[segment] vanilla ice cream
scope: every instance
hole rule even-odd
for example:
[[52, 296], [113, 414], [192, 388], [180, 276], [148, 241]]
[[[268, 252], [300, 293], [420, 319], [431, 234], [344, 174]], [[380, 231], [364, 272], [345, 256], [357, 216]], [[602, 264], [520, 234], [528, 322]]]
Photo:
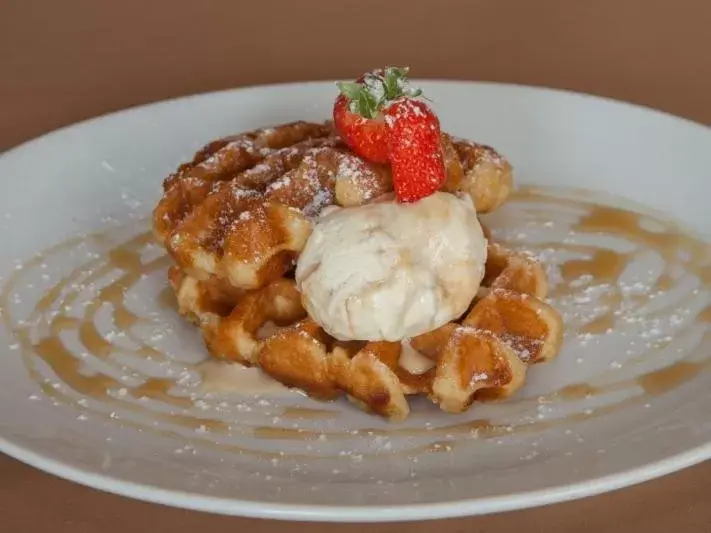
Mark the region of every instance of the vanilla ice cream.
[[397, 341], [430, 331], [462, 315], [475, 296], [483, 278], [487, 243], [470, 199], [439, 192], [416, 202], [404, 205], [391, 200], [356, 207], [328, 209], [319, 219], [298, 261], [296, 272], [296, 281], [309, 315], [331, 335], [340, 340], [378, 340]]

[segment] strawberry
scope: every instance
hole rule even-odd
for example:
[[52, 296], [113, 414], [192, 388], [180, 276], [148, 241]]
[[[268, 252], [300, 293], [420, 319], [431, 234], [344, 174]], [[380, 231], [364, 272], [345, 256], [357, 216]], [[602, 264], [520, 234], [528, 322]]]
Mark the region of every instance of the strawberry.
[[388, 163], [388, 129], [384, 121], [383, 108], [401, 97], [419, 97], [420, 91], [409, 87], [406, 80], [407, 68], [388, 67], [364, 74], [354, 82], [342, 83], [337, 84], [341, 92], [334, 103], [333, 114], [334, 124], [344, 142], [357, 154], [364, 158], [377, 163]]
[[415, 202], [437, 191], [445, 180], [444, 156], [441, 144], [439, 119], [424, 102], [406, 97], [393, 102], [383, 110], [388, 131], [388, 155], [391, 166], [394, 187], [397, 199], [401, 202]]
[[384, 163], [388, 161], [387, 138], [387, 129], [382, 117], [372, 118], [367, 118], [350, 110], [350, 101], [346, 95], [342, 94], [336, 100], [333, 112], [334, 123], [343, 141], [356, 153], [364, 158], [377, 163]]

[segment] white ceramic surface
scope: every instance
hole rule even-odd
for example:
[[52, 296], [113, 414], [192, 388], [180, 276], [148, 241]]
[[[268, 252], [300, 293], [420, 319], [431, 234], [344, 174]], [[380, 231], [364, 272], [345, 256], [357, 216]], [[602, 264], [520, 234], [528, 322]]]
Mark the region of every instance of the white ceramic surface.
[[[711, 229], [707, 208], [711, 190], [711, 130], [652, 110], [576, 94], [495, 84], [423, 82], [446, 131], [493, 145], [513, 162], [517, 184], [545, 186], [544, 194], [568, 198], [562, 204], [548, 196], [514, 200], [487, 220], [498, 238], [539, 254], [550, 269], [556, 304], [569, 324], [563, 350], [558, 360], [531, 369], [524, 391], [500, 404], [476, 404], [466, 415], [446, 415], [424, 401], [414, 401], [413, 415], [403, 424], [392, 425], [357, 411], [345, 401], [323, 405], [293, 393], [280, 392], [257, 397], [234, 394], [199, 397], [192, 364], [205, 356], [199, 335], [166, 304], [165, 264], [159, 248], [140, 238], [110, 255], [109, 250], [149, 229], [148, 215], [159, 196], [161, 180], [209, 139], [287, 120], [327, 118], [335, 88], [329, 83], [252, 88], [186, 98], [130, 110], [62, 129], [10, 151], [0, 157], [0, 274], [3, 294], [0, 339], [0, 450], [34, 466], [87, 485], [141, 499], [214, 512], [275, 518], [345, 521], [404, 520], [487, 513], [566, 500], [626, 486], [694, 464], [711, 456], [711, 375], [705, 362], [709, 359], [710, 247], [678, 236], [663, 212], [708, 242]], [[582, 199], [645, 213], [636, 239], [577, 224], [594, 209]], [[585, 262], [602, 248], [625, 263], [624, 271], [585, 278]], [[164, 377], [171, 389], [164, 399], [139, 400], [144, 376]], [[145, 274], [135, 276], [135, 254], [140, 254]], [[63, 316], [52, 338], [48, 323]]]

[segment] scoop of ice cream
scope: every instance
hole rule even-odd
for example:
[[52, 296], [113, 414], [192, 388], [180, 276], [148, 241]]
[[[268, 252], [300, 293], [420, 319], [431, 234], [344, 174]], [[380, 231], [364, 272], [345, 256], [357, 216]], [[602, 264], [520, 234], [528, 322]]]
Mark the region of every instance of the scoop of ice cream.
[[438, 192], [415, 203], [407, 204], [385, 201], [357, 207], [329, 209], [321, 216], [299, 258], [296, 271], [296, 281], [309, 315], [331, 335], [340, 340], [378, 340], [397, 341], [430, 331], [462, 315], [476, 294], [483, 276], [486, 257], [486, 240], [471, 202], [448, 193]]

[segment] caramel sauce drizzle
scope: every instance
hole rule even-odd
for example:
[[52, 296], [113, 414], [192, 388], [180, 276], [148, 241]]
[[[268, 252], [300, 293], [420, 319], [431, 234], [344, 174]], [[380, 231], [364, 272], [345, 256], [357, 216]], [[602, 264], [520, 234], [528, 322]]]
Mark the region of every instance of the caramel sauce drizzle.
[[[165, 355], [145, 342], [133, 332], [135, 326], [148, 321], [130, 309], [126, 302], [126, 294], [146, 274], [167, 269], [169, 262], [165, 255], [148, 262], [141, 261], [141, 252], [152, 240], [151, 232], [145, 231], [118, 245], [112, 245], [108, 235], [100, 234], [72, 239], [46, 250], [29, 261], [4, 284], [0, 297], [3, 325], [16, 336], [29, 374], [48, 396], [96, 416], [108, 416], [102, 410], [77, 404], [74, 398], [79, 395], [122, 410], [145, 414], [173, 425], [213, 433], [240, 434], [262, 439], [299, 440], [317, 440], [323, 432], [310, 429], [256, 426], [241, 423], [232, 428], [226, 421], [197, 416], [188, 412], [195, 404], [190, 397], [175, 393], [179, 387], [174, 378], [139, 377], [140, 384], [129, 384], [100, 372], [90, 374], [83, 371], [84, 361], [64, 344], [59, 335], [72, 330], [88, 354], [117, 370], [122, 368], [112, 356], [118, 353], [164, 360]], [[560, 242], [549, 242], [529, 246], [533, 250], [548, 248], [586, 256], [567, 260], [559, 266], [564, 282], [551, 289], [552, 299], [571, 295], [595, 285], [609, 284], [611, 290], [600, 298], [607, 310], [592, 321], [575, 326], [577, 332], [598, 335], [616, 327], [618, 310], [623, 300], [618, 281], [628, 265], [643, 252], [654, 251], [664, 262], [664, 269], [651, 288], [653, 292], [666, 292], [675, 288], [679, 279], [673, 268], [681, 267], [686, 274], [698, 278], [700, 289], [709, 290], [711, 283], [711, 246], [687, 233], [662, 218], [550, 194], [545, 190], [526, 188], [516, 192], [507, 205], [533, 204], [525, 213], [538, 220], [547, 220], [556, 215], [555, 205], [577, 209], [583, 213], [571, 229], [580, 234], [605, 234], [620, 237], [636, 245], [632, 251], [620, 252], [594, 246]], [[708, 358], [693, 362], [684, 358], [664, 368], [645, 373], [635, 378], [606, 384], [582, 383], [568, 385], [545, 396], [547, 402], [578, 401], [615, 391], [638, 390], [639, 394], [608, 405], [550, 420], [540, 420], [514, 425], [493, 423], [488, 420], [474, 420], [438, 427], [390, 427], [386, 429], [361, 429], [355, 434], [373, 436], [431, 436], [476, 434], [482, 437], [498, 437], [514, 433], [529, 433], [602, 416], [644, 401], [644, 397], [663, 394], [693, 379], [711, 365]], [[9, 303], [25, 274], [39, 267], [42, 262], [82, 244], [86, 240], [110, 248], [101, 256], [75, 268], [42, 295], [24, 324], [37, 324], [36, 331], [12, 319]], [[101, 333], [96, 324], [97, 313], [105, 306], [110, 307], [114, 328], [139, 345], [134, 350], [121, 347]], [[282, 408], [281, 419], [302, 421], [335, 419], [339, 413], [331, 409], [292, 406]], [[77, 317], [66, 312], [80, 297], [81, 291], [73, 286], [96, 283], [115, 271], [121, 275], [104, 287], [83, 307], [83, 316]], [[711, 324], [711, 308], [709, 304], [677, 335], [682, 335], [699, 325]], [[174, 309], [176, 304], [172, 290], [167, 286], [156, 295], [157, 305], [163, 310]], [[62, 393], [48, 385], [47, 373], [37, 365], [41, 361], [50, 368], [54, 376], [75, 394]], [[177, 434], [170, 430], [158, 429], [123, 418], [120, 423], [169, 435]], [[152, 411], [141, 399], [155, 401], [179, 410], [173, 412]], [[418, 451], [441, 451], [451, 449], [452, 441], [430, 443]], [[276, 455], [230, 445], [220, 445], [222, 449], [268, 457]], [[639, 310], [650, 301], [650, 294], [630, 295]], [[330, 431], [328, 438], [352, 438], [354, 433]], [[652, 231], [641, 226], [644, 218], [659, 226], [661, 231]], [[190, 437], [189, 441], [218, 447], [213, 440]], [[572, 283], [587, 278], [586, 283]]]
[[567, 261], [561, 265], [561, 275], [565, 281], [572, 281], [586, 275], [592, 276], [598, 283], [613, 282], [617, 280], [632, 258], [632, 254], [623, 254], [604, 249], [598, 249], [594, 253], [591, 259], [577, 259]]

